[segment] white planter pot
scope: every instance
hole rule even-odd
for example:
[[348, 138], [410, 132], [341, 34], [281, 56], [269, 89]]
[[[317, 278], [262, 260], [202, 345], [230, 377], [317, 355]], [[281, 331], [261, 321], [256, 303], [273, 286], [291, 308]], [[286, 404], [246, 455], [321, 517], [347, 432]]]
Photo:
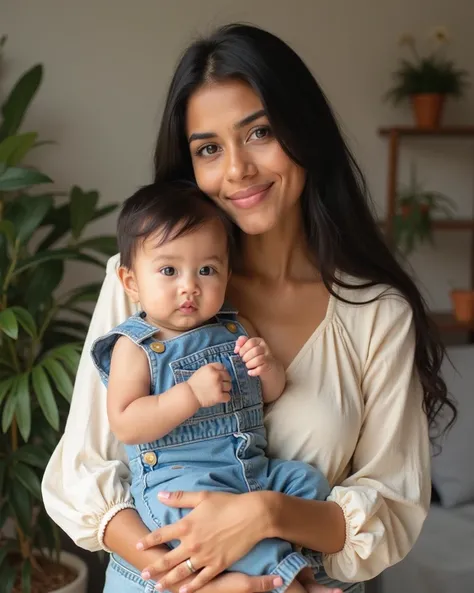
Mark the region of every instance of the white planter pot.
[[71, 583], [65, 586], [50, 592], [51, 593], [86, 593], [87, 585], [88, 569], [86, 563], [77, 556], [63, 551], [60, 556], [60, 562], [64, 565], [73, 568], [77, 573], [76, 579]]

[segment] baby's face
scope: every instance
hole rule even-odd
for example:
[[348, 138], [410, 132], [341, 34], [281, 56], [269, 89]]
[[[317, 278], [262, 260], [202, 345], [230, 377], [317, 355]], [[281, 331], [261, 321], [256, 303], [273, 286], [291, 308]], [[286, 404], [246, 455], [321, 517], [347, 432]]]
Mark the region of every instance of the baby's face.
[[202, 324], [212, 318], [220, 309], [224, 301], [229, 272], [228, 261], [228, 242], [224, 227], [220, 221], [212, 220], [191, 232], [157, 246], [157, 236], [152, 236], [145, 241], [142, 247], [137, 250], [133, 268], [133, 273], [141, 308], [146, 312], [148, 321], [165, 330], [176, 332], [186, 331]]

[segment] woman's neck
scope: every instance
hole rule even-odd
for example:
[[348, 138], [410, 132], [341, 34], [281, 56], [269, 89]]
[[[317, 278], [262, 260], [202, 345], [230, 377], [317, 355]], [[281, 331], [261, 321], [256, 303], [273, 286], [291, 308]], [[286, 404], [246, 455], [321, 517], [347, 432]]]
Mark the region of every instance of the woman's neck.
[[243, 235], [241, 239], [242, 243], [241, 264], [239, 272], [247, 276], [251, 276], [260, 280], [277, 284], [290, 281], [297, 282], [312, 282], [319, 278], [318, 271], [307, 244], [301, 216], [298, 211], [294, 216], [290, 216], [268, 232], [260, 235]]

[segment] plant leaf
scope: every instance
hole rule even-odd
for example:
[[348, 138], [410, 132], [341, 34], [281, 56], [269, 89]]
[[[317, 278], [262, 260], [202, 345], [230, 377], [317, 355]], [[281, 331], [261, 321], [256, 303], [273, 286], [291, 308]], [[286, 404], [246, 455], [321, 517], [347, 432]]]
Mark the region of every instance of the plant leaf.
[[0, 404], [2, 403], [11, 389], [14, 381], [14, 377], [9, 377], [0, 382]]
[[59, 362], [53, 358], [48, 358], [42, 361], [42, 364], [49, 373], [56, 387], [63, 397], [69, 402], [71, 401], [73, 386], [72, 380]]
[[32, 380], [35, 393], [41, 408], [45, 417], [49, 423], [55, 430], [59, 430], [59, 414], [56, 402], [46, 373], [41, 366], [34, 366], [32, 373]]
[[15, 386], [16, 392], [16, 410], [15, 415], [20, 433], [26, 443], [29, 438], [31, 430], [31, 406], [29, 390], [29, 373], [24, 373], [17, 378]]
[[33, 197], [29, 196], [24, 196], [20, 199], [16, 200], [13, 216], [12, 217], [9, 210], [8, 217], [14, 224], [17, 231], [17, 238], [22, 244], [30, 238], [32, 234], [39, 226], [53, 204], [53, 200], [51, 196], [46, 195]]
[[36, 474], [31, 468], [24, 464], [20, 463], [15, 463], [13, 472], [16, 478], [33, 496], [39, 500], [41, 500], [41, 487], [39, 478]]
[[37, 333], [37, 329], [35, 321], [30, 313], [26, 308], [15, 306], [10, 308], [13, 311], [18, 322], [28, 335], [35, 337]]
[[[0, 459], [0, 500], [3, 499], [3, 493], [4, 481], [6, 470], [6, 463], [4, 460]], [[1, 525], [0, 528], [1, 530]]]
[[2, 220], [0, 223], [0, 232], [6, 237], [9, 244], [13, 245], [15, 241], [16, 233], [15, 226], [11, 221], [7, 220]]
[[75, 186], [71, 189], [70, 196], [70, 216], [72, 233], [75, 239], [78, 239], [87, 223], [93, 218], [97, 202], [99, 197], [98, 192], [95, 191], [85, 192], [77, 186]]
[[107, 255], [112, 256], [116, 254], [118, 250], [117, 244], [117, 240], [115, 236], [104, 236], [100, 237], [96, 237], [85, 240], [76, 245], [78, 249], [82, 250], [86, 249], [96, 251], [103, 254]]
[[27, 292], [25, 296], [26, 305], [30, 311], [34, 314], [49, 301], [63, 278], [64, 272], [64, 262], [61, 260], [52, 260], [41, 264], [30, 272], [28, 276], [21, 279], [27, 281]]
[[21, 574], [22, 593], [31, 593], [31, 573], [32, 569], [30, 560], [26, 558], [23, 562]]
[[26, 258], [19, 263], [14, 271], [13, 276], [17, 275], [27, 269], [44, 262], [56, 260], [77, 260], [95, 264], [103, 268], [104, 266], [102, 262], [84, 254], [79, 253], [72, 249], [58, 249], [38, 253], [33, 256]]
[[3, 121], [0, 127], [0, 141], [9, 136], [15, 134], [18, 130], [23, 120], [25, 114], [41, 83], [43, 72], [43, 65], [37, 64], [23, 74], [14, 87], [7, 98], [2, 107], [2, 111]]
[[8, 166], [13, 166], [19, 163], [33, 146], [38, 135], [37, 133], [27, 133], [6, 137], [0, 144], [0, 162], [4, 163]]
[[67, 344], [59, 347], [51, 351], [51, 355], [58, 359], [62, 360], [64, 364], [74, 376], [77, 371], [80, 359], [80, 355], [78, 351], [81, 349], [81, 346], [77, 344]]
[[16, 579], [17, 574], [15, 568], [6, 562], [4, 562], [0, 569], [0, 582], [2, 585], [2, 593], [11, 593]]
[[35, 170], [21, 167], [8, 167], [0, 176], [0, 191], [6, 192], [9, 191], [15, 191], [28, 188], [40, 184], [53, 182], [48, 176]]
[[18, 449], [14, 454], [13, 459], [17, 461], [20, 461], [28, 465], [41, 469], [45, 469], [49, 461], [50, 457], [48, 453], [40, 446], [36, 444], [35, 445], [27, 444]]
[[14, 313], [11, 309], [4, 309], [0, 314], [0, 330], [2, 331], [11, 338], [15, 340], [18, 338], [18, 323], [16, 317]]
[[6, 400], [3, 411], [2, 418], [2, 430], [4, 434], [5, 434], [11, 425], [16, 407], [15, 386], [14, 384]]
[[[8, 502], [11, 512], [18, 522], [22, 531], [28, 535], [31, 533], [31, 516], [32, 518], [31, 501], [30, 496], [26, 488], [18, 481], [13, 479], [9, 486], [9, 491]], [[14, 473], [12, 478], [15, 478]]]

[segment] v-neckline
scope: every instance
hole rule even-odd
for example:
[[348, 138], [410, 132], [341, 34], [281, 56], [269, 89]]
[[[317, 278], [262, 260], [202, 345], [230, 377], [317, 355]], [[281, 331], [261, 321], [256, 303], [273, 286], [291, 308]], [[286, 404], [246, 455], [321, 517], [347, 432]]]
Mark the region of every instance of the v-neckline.
[[296, 367], [307, 352], [314, 342], [324, 330], [331, 321], [333, 315], [335, 300], [333, 294], [329, 293], [329, 297], [325, 316], [312, 333], [297, 352], [289, 364], [285, 369], [287, 375], [291, 373], [294, 367]]

